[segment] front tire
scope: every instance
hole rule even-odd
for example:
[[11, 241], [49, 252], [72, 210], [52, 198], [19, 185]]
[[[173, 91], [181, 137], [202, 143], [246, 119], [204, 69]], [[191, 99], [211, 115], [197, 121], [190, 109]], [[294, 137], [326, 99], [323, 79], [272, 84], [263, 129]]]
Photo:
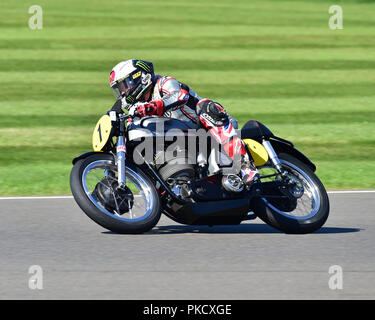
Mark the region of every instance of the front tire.
[[[125, 212], [117, 212], [102, 204], [95, 191], [97, 186], [89, 186], [88, 177], [88, 173], [96, 171], [104, 174], [109, 171], [116, 173], [117, 171], [112, 154], [98, 153], [76, 162], [72, 169], [70, 177], [70, 184], [72, 193], [76, 202], [89, 218], [105, 228], [116, 233], [129, 234], [134, 234], [143, 233], [153, 228], [159, 220], [161, 215], [160, 202], [157, 192], [152, 182], [137, 166], [126, 163], [127, 186], [130, 181], [132, 184], [133, 193], [134, 198], [129, 207], [137, 209], [135, 204], [137, 200], [142, 198], [145, 203], [138, 211], [141, 212], [139, 217], [133, 217], [132, 209]], [[101, 178], [98, 178], [98, 184], [102, 182]], [[108, 188], [109, 183], [103, 186]], [[130, 213], [129, 219], [125, 216]], [[114, 194], [113, 199], [117, 196]], [[142, 210], [144, 211], [142, 216]]]
[[[277, 229], [286, 233], [297, 234], [304, 234], [313, 232], [321, 228], [328, 218], [329, 212], [329, 199], [326, 191], [322, 183], [312, 170], [302, 162], [290, 155], [282, 153], [278, 155], [283, 168], [299, 179], [304, 186], [304, 194], [301, 199], [297, 200], [296, 209], [289, 211], [283, 211], [269, 201], [265, 198], [256, 198], [253, 202], [254, 213], [263, 221]], [[302, 215], [297, 215], [298, 208], [300, 208]], [[302, 200], [306, 198], [307, 200]], [[304, 201], [307, 203], [302, 203]]]

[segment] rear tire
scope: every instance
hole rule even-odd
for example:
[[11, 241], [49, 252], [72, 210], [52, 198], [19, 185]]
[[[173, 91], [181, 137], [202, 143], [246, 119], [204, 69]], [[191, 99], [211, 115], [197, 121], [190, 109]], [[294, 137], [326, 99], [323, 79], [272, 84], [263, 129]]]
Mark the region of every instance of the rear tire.
[[313, 232], [321, 228], [328, 218], [329, 212], [329, 199], [326, 191], [323, 185], [319, 179], [311, 169], [299, 160], [288, 154], [280, 154], [278, 155], [283, 167], [290, 168], [294, 168], [300, 172], [313, 187], [313, 193], [316, 198], [313, 203], [315, 204], [316, 208], [314, 208], [312, 213], [301, 217], [293, 217], [291, 212], [282, 212], [273, 206], [264, 198], [257, 198], [253, 200], [253, 211], [259, 218], [269, 225], [277, 229], [286, 233], [297, 234], [304, 234]]

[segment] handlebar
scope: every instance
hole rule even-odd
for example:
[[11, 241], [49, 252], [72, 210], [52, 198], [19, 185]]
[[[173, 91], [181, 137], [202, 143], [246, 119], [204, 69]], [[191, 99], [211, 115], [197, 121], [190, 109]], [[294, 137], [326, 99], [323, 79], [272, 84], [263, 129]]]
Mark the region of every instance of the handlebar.
[[129, 118], [135, 117], [129, 114], [119, 114], [118, 117], [119, 115], [119, 119], [126, 120]]
[[[140, 116], [137, 110], [135, 110], [134, 109], [133, 114], [127, 113], [128, 114], [122, 113], [118, 113], [118, 115], [119, 119], [127, 120], [125, 119], [140, 117]], [[127, 110], [128, 112], [130, 111], [128, 110]]]

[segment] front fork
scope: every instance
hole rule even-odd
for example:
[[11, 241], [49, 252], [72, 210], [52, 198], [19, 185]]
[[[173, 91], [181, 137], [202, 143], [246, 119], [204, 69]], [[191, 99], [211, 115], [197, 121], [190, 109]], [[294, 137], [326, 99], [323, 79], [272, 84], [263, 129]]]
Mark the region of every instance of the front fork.
[[284, 175], [284, 171], [282, 168], [282, 167], [281, 163], [271, 143], [267, 140], [263, 139], [262, 142], [262, 144], [266, 150], [271, 160], [271, 161], [277, 170], [281, 175]]
[[126, 182], [125, 159], [126, 161], [126, 140], [124, 136], [119, 136], [118, 139], [116, 149], [117, 166], [118, 172], [118, 188], [124, 189]]
[[118, 172], [118, 188], [123, 189], [125, 188], [126, 184], [126, 168], [125, 164], [126, 156], [126, 146], [125, 125], [125, 119], [124, 119], [120, 117], [120, 134], [117, 141], [116, 150], [116, 160]]

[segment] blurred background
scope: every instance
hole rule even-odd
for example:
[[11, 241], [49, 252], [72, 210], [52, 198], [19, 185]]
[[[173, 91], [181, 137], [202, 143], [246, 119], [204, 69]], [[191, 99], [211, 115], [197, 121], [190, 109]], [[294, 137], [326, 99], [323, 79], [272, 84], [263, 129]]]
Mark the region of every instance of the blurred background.
[[[119, 61], [134, 58], [152, 61], [158, 74], [169, 75], [189, 85], [201, 96], [218, 101], [243, 125], [249, 118], [264, 122], [275, 134], [291, 141], [317, 165], [317, 174], [328, 189], [375, 189], [375, 1], [325, 1], [240, 0], [231, 2], [223, 0], [162, 1], [94, 0], [43, 0], [23, 1], [1, 0], [0, 7], [0, 195], [39, 195], [70, 194], [69, 179], [72, 158], [91, 149], [91, 134], [98, 118], [114, 104], [114, 97], [109, 87], [109, 72]], [[333, 30], [329, 28], [329, 7], [336, 4], [341, 6], [343, 11], [343, 29]], [[43, 11], [42, 30], [29, 29], [29, 7], [39, 5]]]

